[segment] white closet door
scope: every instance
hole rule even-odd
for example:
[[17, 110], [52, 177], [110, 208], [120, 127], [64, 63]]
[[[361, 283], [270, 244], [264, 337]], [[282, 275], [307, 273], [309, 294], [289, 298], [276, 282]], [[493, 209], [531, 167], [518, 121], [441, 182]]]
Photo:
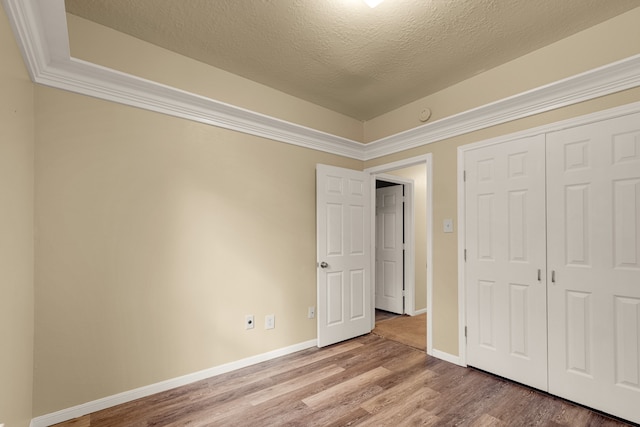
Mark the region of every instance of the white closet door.
[[640, 113], [589, 125], [547, 134], [548, 269], [554, 280], [549, 279], [549, 392], [636, 422], [640, 422], [640, 297]]
[[465, 152], [466, 182], [465, 186], [466, 242], [467, 259], [465, 269], [467, 312], [467, 360], [470, 365], [543, 390], [547, 390], [547, 329], [545, 259], [545, 186], [544, 180], [545, 144], [544, 135], [504, 143]]

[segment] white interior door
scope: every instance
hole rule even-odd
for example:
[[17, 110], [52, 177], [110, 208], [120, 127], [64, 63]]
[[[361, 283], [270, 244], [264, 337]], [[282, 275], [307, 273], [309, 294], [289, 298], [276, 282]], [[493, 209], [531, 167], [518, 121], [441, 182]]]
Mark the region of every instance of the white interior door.
[[594, 124], [547, 134], [548, 249], [549, 271], [553, 274], [549, 286], [549, 392], [627, 419], [640, 423], [640, 277], [640, 113]]
[[325, 346], [371, 332], [372, 317], [371, 259], [371, 207], [370, 176], [364, 172], [317, 164], [317, 262], [318, 346]]
[[375, 308], [399, 314], [404, 314], [404, 300], [403, 296], [404, 280], [404, 265], [403, 206], [403, 185], [397, 185], [376, 189], [376, 254], [375, 261], [376, 265], [375, 286]]
[[465, 231], [466, 264], [465, 268], [467, 335], [467, 364], [543, 390], [547, 389], [547, 334], [545, 256], [545, 187], [544, 183], [545, 141], [543, 135], [480, 148], [465, 153]]

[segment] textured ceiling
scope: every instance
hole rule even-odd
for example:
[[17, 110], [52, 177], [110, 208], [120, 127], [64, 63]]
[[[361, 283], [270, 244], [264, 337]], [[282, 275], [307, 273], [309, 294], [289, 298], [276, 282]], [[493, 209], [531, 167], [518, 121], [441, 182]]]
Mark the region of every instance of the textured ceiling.
[[554, 42], [640, 5], [640, 0], [388, 0], [372, 10], [358, 0], [65, 0], [68, 12], [317, 104], [360, 120], [367, 120]]

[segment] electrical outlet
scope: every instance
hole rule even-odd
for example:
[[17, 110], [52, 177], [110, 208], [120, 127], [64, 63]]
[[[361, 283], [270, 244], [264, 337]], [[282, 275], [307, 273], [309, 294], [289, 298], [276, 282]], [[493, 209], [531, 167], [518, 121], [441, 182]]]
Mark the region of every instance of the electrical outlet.
[[254, 315], [246, 315], [245, 318], [245, 329], [253, 329], [255, 325]]
[[315, 317], [315, 307], [313, 306], [309, 306], [308, 309], [308, 318], [310, 319], [314, 319]]
[[265, 315], [265, 329], [274, 329], [275, 327], [275, 314]]

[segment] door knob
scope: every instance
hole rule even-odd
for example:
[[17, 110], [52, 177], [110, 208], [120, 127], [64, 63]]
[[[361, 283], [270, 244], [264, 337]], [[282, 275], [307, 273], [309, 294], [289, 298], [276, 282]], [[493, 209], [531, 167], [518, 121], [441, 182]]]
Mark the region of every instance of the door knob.
[[328, 267], [328, 264], [327, 263], [323, 261], [323, 262], [320, 263], [320, 267], [324, 269]]

